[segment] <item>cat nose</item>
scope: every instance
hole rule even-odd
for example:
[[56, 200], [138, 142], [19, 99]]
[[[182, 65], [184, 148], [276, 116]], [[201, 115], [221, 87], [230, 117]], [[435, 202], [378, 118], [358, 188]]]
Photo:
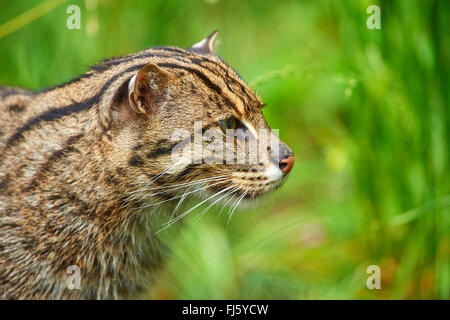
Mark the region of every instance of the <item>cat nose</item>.
[[279, 167], [282, 171], [284, 174], [288, 174], [292, 169], [295, 161], [295, 156], [291, 155], [284, 159], [279, 162]]

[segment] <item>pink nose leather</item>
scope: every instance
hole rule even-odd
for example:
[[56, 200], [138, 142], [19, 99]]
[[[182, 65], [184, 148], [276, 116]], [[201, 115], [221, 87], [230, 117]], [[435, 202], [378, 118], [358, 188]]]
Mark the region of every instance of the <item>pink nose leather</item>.
[[293, 156], [289, 156], [289, 157], [280, 161], [279, 166], [280, 168], [284, 174], [288, 174], [292, 169], [295, 161], [295, 157]]

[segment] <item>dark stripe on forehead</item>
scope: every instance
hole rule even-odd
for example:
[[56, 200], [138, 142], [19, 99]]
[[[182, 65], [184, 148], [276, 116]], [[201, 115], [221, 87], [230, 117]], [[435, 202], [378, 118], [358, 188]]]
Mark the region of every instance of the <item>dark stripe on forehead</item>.
[[[203, 69], [207, 70], [212, 73], [218, 77], [223, 78], [223, 75], [216, 71], [203, 64], [202, 63], [203, 60], [196, 58], [192, 58], [191, 57], [190, 62], [202, 68]], [[236, 94], [232, 89], [230, 86], [229, 81], [228, 83], [227, 79], [224, 79], [224, 81], [229, 91], [233, 93], [234, 94]], [[231, 81], [235, 82], [234, 80]], [[230, 79], [229, 77], [228, 79]], [[242, 98], [241, 99], [242, 101]]]
[[[220, 58], [221, 63], [216, 62], [218, 61], [211, 60], [206, 57], [197, 57], [189, 59], [191, 62], [204, 68], [216, 74], [221, 77], [224, 77], [222, 74], [219, 74], [209, 67], [204, 65], [203, 63], [210, 63], [224, 72], [225, 74], [225, 78], [229, 80], [238, 85], [242, 94], [247, 97], [250, 102], [252, 99], [245, 86], [240, 82], [244, 82], [242, 78], [222, 60]], [[230, 76], [229, 70], [226, 68], [230, 68], [235, 74], [238, 80]], [[232, 92], [237, 95], [230, 87], [228, 82], [226, 80], [225, 82], [230, 92]], [[243, 103], [245, 101], [240, 97]]]
[[[96, 72], [102, 72], [116, 65], [117, 65], [135, 60], [146, 58], [153, 58], [151, 57], [174, 59], [187, 64], [192, 63], [199, 66], [224, 79], [228, 90], [238, 96], [245, 105], [245, 102], [243, 98], [231, 89], [228, 81], [238, 85], [242, 94], [247, 97], [250, 102], [251, 98], [250, 95], [244, 85], [239, 80], [243, 81], [237, 74], [237, 78], [231, 77], [226, 63], [221, 60], [221, 63], [210, 59], [208, 57], [200, 56], [190, 51], [174, 47], [153, 47], [141, 53], [120, 57], [116, 57], [105, 59], [99, 64], [91, 67], [91, 74], [89, 72], [63, 84], [42, 90], [41, 92], [46, 92], [56, 88], [60, 88], [97, 74]], [[224, 72], [224, 75], [217, 72], [209, 67], [204, 65], [203, 63], [210, 63]], [[160, 52], [156, 52], [154, 51], [162, 51]]]
[[181, 69], [196, 75], [205, 85], [216, 92], [221, 95], [222, 94], [222, 90], [219, 86], [215, 84], [204, 74], [199, 70], [187, 66], [170, 63], [158, 63], [158, 66], [177, 69]]
[[184, 70], [196, 76], [209, 88], [214, 91], [222, 97], [225, 101], [229, 108], [230, 108], [240, 113], [237, 107], [226, 97], [222, 95], [222, 90], [219, 86], [215, 84], [203, 73], [200, 70], [186, 66], [172, 63], [158, 63], [157, 65], [161, 67], [164, 67]]
[[[244, 96], [251, 100], [251, 96], [248, 92], [245, 86], [239, 81], [236, 79], [243, 80], [236, 71], [230, 68], [220, 57], [216, 56], [220, 61], [220, 63], [216, 61], [210, 59], [206, 56], [201, 55], [201, 56], [194, 52], [189, 50], [184, 50], [179, 48], [173, 47], [154, 47], [150, 49], [153, 50], [169, 51], [181, 54], [179, 55], [185, 57], [190, 61], [182, 60], [187, 63], [191, 62], [194, 64], [202, 67], [206, 69], [212, 73], [218, 76], [223, 78], [223, 75], [216, 72], [212, 69], [204, 65], [203, 62], [210, 63], [224, 72], [225, 76], [225, 79], [231, 80], [231, 81], [239, 86], [240, 90]], [[230, 76], [228, 68], [229, 68], [233, 71], [237, 78], [237, 79]], [[236, 94], [229, 85], [227, 81], [225, 82], [230, 92]], [[245, 101], [240, 97], [243, 102]], [[173, 57], [176, 58], [176, 56]]]
[[157, 50], [168, 51], [176, 53], [179, 53], [184, 55], [188, 55], [190, 53], [188, 50], [180, 49], [182, 48], [173, 47], [158, 46], [149, 48], [151, 50]]

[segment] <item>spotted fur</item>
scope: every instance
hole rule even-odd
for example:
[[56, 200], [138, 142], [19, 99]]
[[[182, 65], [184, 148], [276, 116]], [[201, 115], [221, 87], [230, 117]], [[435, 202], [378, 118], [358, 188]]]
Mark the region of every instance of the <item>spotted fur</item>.
[[[202, 121], [202, 133], [209, 128], [221, 132], [217, 121], [231, 117], [244, 121], [256, 132], [269, 128], [261, 112], [262, 102], [233, 69], [211, 51], [214, 35], [188, 49], [173, 47], [155, 47], [126, 56], [107, 59], [72, 81], [55, 87], [35, 92], [9, 87], [0, 87], [0, 299], [108, 299], [137, 297], [157, 275], [157, 271], [163, 262], [164, 248], [156, 234], [155, 207], [168, 219], [178, 200], [200, 195], [201, 200], [222, 201], [251, 199], [277, 187], [285, 180], [268, 147], [257, 165], [241, 164], [173, 164], [170, 160], [171, 151], [179, 141], [169, 139], [175, 127], [192, 131], [194, 122]], [[66, 269], [72, 265], [80, 266], [81, 273], [81, 290], [68, 290]], [[293, 153], [280, 141], [282, 158]]]

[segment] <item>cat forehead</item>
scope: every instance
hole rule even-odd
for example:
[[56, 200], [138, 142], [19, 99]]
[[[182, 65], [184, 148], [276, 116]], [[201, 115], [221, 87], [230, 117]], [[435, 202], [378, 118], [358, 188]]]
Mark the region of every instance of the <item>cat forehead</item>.
[[204, 54], [195, 50], [176, 48], [172, 47], [168, 50], [177, 50], [180, 55], [180, 59], [173, 65], [169, 66], [192, 75], [196, 81], [198, 83], [214, 93], [220, 95], [228, 108], [234, 109], [239, 115], [243, 115], [260, 110], [263, 105], [259, 97], [248, 85], [242, 78], [237, 71], [230, 67], [221, 57], [216, 54]]
[[186, 79], [189, 74], [190, 85], [195, 86], [210, 97], [215, 97], [219, 96], [225, 108], [235, 111], [235, 115], [239, 117], [243, 116], [248, 113], [257, 112], [262, 106], [262, 102], [255, 92], [248, 86], [238, 73], [216, 54], [204, 54], [196, 50], [192, 50], [175, 47], [153, 47], [127, 56], [107, 59], [103, 61], [100, 65], [95, 66], [95, 71], [100, 71], [110, 69], [116, 69], [117, 72], [124, 73], [122, 79], [136, 79], [132, 77], [147, 64], [152, 64], [163, 70], [176, 75], [178, 79]]

